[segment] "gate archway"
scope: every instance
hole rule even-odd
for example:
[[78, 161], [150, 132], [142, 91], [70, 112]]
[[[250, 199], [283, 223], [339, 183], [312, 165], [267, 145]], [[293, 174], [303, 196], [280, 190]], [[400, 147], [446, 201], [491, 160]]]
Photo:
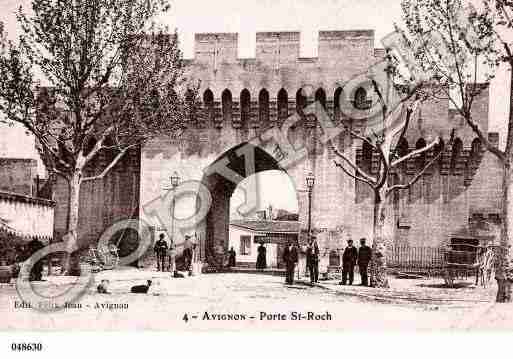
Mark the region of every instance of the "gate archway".
[[[287, 173], [284, 169], [280, 167], [277, 160], [265, 150], [257, 146], [247, 143], [243, 143], [228, 150], [215, 160], [207, 169], [201, 181], [208, 189], [212, 197], [212, 203], [205, 220], [205, 235], [204, 240], [205, 258], [208, 263], [216, 267], [220, 267], [228, 250], [229, 242], [230, 200], [235, 190], [240, 183], [254, 175], [264, 171], [276, 170]], [[242, 212], [249, 213], [259, 208], [260, 204], [258, 179], [255, 175], [254, 179], [246, 190], [244, 208]], [[295, 184], [291, 179], [295, 189]]]

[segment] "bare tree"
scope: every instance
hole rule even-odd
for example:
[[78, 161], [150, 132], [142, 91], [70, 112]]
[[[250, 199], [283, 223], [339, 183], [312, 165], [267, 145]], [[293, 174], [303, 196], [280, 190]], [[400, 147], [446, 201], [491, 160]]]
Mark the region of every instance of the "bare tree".
[[[183, 63], [176, 34], [168, 34], [166, 29], [157, 25], [154, 19], [169, 9], [168, 0], [31, 0], [31, 15], [27, 15], [20, 6], [17, 17], [21, 32], [16, 42], [10, 41], [4, 31], [0, 35], [0, 109], [8, 121], [20, 123], [37, 141], [41, 156], [48, 171], [65, 179], [69, 186], [67, 226], [67, 237], [76, 244], [81, 183], [94, 177], [85, 178], [85, 170], [103, 150], [114, 150], [118, 153], [103, 171], [108, 171], [130, 150], [159, 135], [180, 133], [191, 107], [190, 102], [184, 99], [179, 88], [186, 86], [183, 79]], [[78, 262], [73, 259], [69, 274], [77, 274]]]
[[[409, 101], [416, 91], [420, 91], [422, 85], [416, 86], [402, 98], [398, 107], [391, 110], [376, 81], [371, 79], [374, 91], [378, 97], [381, 108], [381, 125], [374, 130], [372, 136], [366, 136], [347, 128], [352, 138], [358, 139], [367, 144], [375, 152], [379, 155], [379, 165], [376, 176], [366, 172], [334, 145], [333, 141], [330, 141], [330, 146], [334, 152], [342, 161], [334, 161], [336, 166], [340, 168], [345, 174], [370, 187], [373, 195], [373, 230], [372, 259], [370, 265], [370, 286], [384, 288], [389, 287], [386, 271], [386, 253], [388, 240], [384, 231], [386, 216], [386, 202], [390, 195], [396, 191], [409, 188], [417, 182], [435, 162], [439, 160], [444, 148], [444, 142], [438, 137], [425, 146], [405, 154], [399, 154], [398, 146], [405, 137], [412, 116], [422, 101], [418, 93], [413, 101]], [[401, 177], [399, 171], [395, 171], [401, 164], [424, 155], [429, 150], [434, 150], [434, 157], [411, 178], [407, 181]], [[400, 177], [398, 183], [392, 180], [392, 173], [397, 173]], [[450, 145], [454, 136], [454, 131], [448, 144]]]
[[[449, 100], [467, 124], [479, 138], [484, 148], [494, 155], [503, 166], [502, 189], [502, 221], [500, 239], [501, 250], [498, 254], [498, 263], [496, 271], [496, 279], [498, 283], [497, 302], [508, 302], [512, 301], [511, 288], [513, 277], [509, 251], [513, 221], [513, 167], [513, 86], [509, 95], [510, 101], [505, 150], [501, 150], [489, 141], [473, 112], [473, 107], [476, 97], [487, 88], [487, 84], [495, 75], [497, 67], [502, 63], [507, 63], [513, 71], [513, 59], [511, 45], [503, 35], [513, 28], [513, 2], [502, 0], [481, 0], [475, 3], [476, 7], [462, 0], [403, 0], [402, 7], [407, 31], [403, 33], [405, 41], [413, 52], [417, 64], [421, 70], [432, 74], [432, 79], [440, 84], [443, 92], [435, 95]], [[483, 79], [484, 83], [479, 83], [479, 78]]]

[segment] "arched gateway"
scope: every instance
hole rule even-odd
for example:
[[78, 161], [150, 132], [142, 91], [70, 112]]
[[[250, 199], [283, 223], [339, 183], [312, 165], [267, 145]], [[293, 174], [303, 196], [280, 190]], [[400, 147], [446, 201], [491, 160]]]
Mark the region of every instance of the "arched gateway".
[[[144, 212], [145, 205], [162, 196], [170, 185], [170, 176], [176, 172], [183, 182], [194, 181], [205, 186], [212, 195], [212, 207], [200, 223], [184, 231], [193, 235], [200, 241], [202, 258], [216, 261], [217, 253], [226, 248], [229, 219], [229, 198], [238, 183], [251, 174], [270, 169], [286, 170], [297, 192], [300, 230], [306, 230], [311, 206], [311, 227], [317, 234], [322, 253], [328, 254], [344, 247], [347, 239], [371, 238], [372, 224], [372, 207], [371, 193], [366, 185], [358, 184], [332, 164], [338, 158], [331, 148], [322, 143], [323, 129], [305, 115], [305, 108], [317, 100], [334, 124], [360, 132], [366, 125], [366, 119], [353, 117], [346, 110], [351, 106], [365, 112], [373, 98], [372, 93], [346, 90], [346, 86], [360, 74], [368, 74], [371, 66], [383, 60], [384, 52], [374, 48], [374, 31], [320, 31], [318, 58], [299, 58], [299, 32], [270, 32], [256, 33], [256, 59], [237, 59], [237, 34], [195, 34], [195, 59], [187, 62], [187, 78], [201, 80], [197, 115], [183, 123], [184, 132], [174, 139], [166, 134], [127, 156], [102, 179], [83, 188], [84, 199], [81, 203], [80, 237], [97, 238], [102, 231], [118, 219], [139, 217], [154, 227], [155, 234], [165, 229]], [[448, 101], [427, 101], [422, 104], [422, 110], [411, 119], [405, 141], [397, 148], [404, 153], [412, 152], [419, 140], [441, 136], [446, 143], [453, 128], [460, 141], [451, 148], [446, 147], [442, 156], [412, 188], [390, 198], [394, 203], [388, 204], [386, 231], [391, 239], [414, 246], [437, 246], [448, 240], [454, 231], [467, 228], [472, 217], [494, 216], [500, 206], [500, 166], [474, 143], [474, 134], [450, 107]], [[334, 139], [335, 144], [360, 167], [375, 175], [378, 171], [376, 154], [364, 147], [361, 139], [351, 138], [345, 132]], [[475, 119], [485, 130], [488, 125], [488, 91], [484, 89], [476, 99]], [[306, 149], [298, 160], [290, 161], [290, 148], [281, 147], [266, 137], [269, 128], [279, 129], [284, 136], [278, 143], [289, 143], [295, 150]], [[428, 152], [425, 159], [410, 158], [393, 176], [409, 178], [417, 171], [416, 167], [432, 158], [433, 152]], [[187, 217], [197, 206], [195, 195], [176, 202], [176, 217]], [[63, 230], [66, 220], [59, 199], [56, 211], [56, 233]], [[311, 171], [315, 177], [310, 206], [305, 178]], [[237, 175], [230, 181], [213, 170], [225, 166]], [[249, 148], [254, 155], [254, 168], [246, 166], [242, 153]], [[172, 235], [180, 242], [183, 234], [174, 229]], [[490, 133], [490, 141], [498, 143], [497, 134]], [[298, 121], [291, 125], [290, 116], [295, 116]], [[312, 88], [304, 94], [298, 89]]]
[[253, 214], [255, 210], [261, 209], [261, 200], [258, 195], [260, 184], [255, 174], [266, 171], [275, 170], [286, 172], [279, 164], [278, 160], [264, 149], [249, 143], [243, 143], [226, 151], [207, 168], [201, 181], [206, 187], [211, 195], [212, 203], [203, 224], [205, 231], [204, 243], [205, 259], [211, 264], [220, 264], [224, 255], [228, 250], [230, 214], [230, 200], [235, 190], [241, 183], [245, 181], [244, 192], [245, 200], [238, 210], [240, 214]]
[[[237, 186], [244, 181], [243, 189], [245, 201], [238, 211], [241, 215], [254, 214], [255, 210], [261, 209], [258, 177], [253, 175], [266, 171], [277, 170], [287, 174], [296, 192], [300, 213], [302, 208], [301, 199], [305, 192], [301, 185], [304, 180], [304, 173], [310, 166], [305, 167], [308, 156], [302, 159], [288, 169], [282, 167], [283, 155], [274, 142], [255, 144], [245, 141], [237, 144], [239, 137], [233, 134], [222, 136], [223, 142], [201, 141], [201, 131], [192, 128], [184, 137], [188, 139], [171, 142], [163, 138], [149, 145], [143, 150], [141, 162], [141, 210], [140, 217], [152, 225], [156, 236], [161, 232], [171, 233], [178, 245], [188, 233], [198, 242], [201, 259], [216, 266], [222, 263], [221, 259], [228, 249], [230, 216], [230, 200]], [[162, 223], [162, 218], [155, 220], [145, 204], [153, 203], [155, 199], [161, 197], [170, 186], [169, 178], [173, 174], [178, 175], [182, 183], [196, 183], [191, 187], [208, 192], [211, 202], [205, 216], [199, 216], [194, 226], [180, 227], [180, 220], [186, 217], [192, 217], [193, 213], [203, 212], [202, 196], [189, 193], [182, 197], [177, 195], [169, 213], [175, 213], [175, 219], [169, 218], [174, 224]], [[284, 195], [278, 192], [276, 196]]]

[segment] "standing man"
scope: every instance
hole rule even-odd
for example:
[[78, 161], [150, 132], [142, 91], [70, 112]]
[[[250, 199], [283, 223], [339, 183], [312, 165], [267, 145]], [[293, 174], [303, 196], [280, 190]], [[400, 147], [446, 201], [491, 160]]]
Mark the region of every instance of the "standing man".
[[357, 261], [358, 254], [357, 249], [353, 247], [353, 243], [352, 239], [347, 241], [348, 245], [344, 251], [342, 261], [343, 268], [342, 273], [342, 281], [338, 284], [346, 285], [347, 280], [347, 276], [349, 273], [349, 285], [352, 285], [354, 277], [354, 267]]
[[191, 276], [197, 274], [197, 269], [196, 264], [198, 260], [197, 255], [197, 243], [193, 243], [192, 246], [192, 250], [191, 263], [189, 275]]
[[289, 242], [283, 253], [283, 261], [285, 262], [286, 268], [286, 284], [292, 285], [293, 283], [295, 266], [298, 261], [298, 254], [297, 249], [293, 244], [292, 242]]
[[309, 244], [306, 251], [306, 256], [307, 266], [309, 270], [310, 276], [310, 281], [312, 284], [318, 282], [319, 271], [318, 266], [319, 268], [319, 248], [317, 243], [316, 236], [312, 236]]
[[228, 253], [229, 254], [228, 263], [228, 267], [235, 267], [236, 265], [236, 253], [233, 247], [232, 245]]
[[[43, 263], [43, 258], [33, 264], [29, 276], [29, 281], [42, 281]], [[43, 243], [35, 236], [28, 244], [28, 248], [29, 258], [33, 255], [40, 250], [45, 247]]]
[[168, 270], [172, 273], [173, 277], [176, 271], [176, 246], [172, 238], [170, 239], [170, 243], [168, 251], [168, 257], [169, 259]]
[[261, 271], [263, 271], [266, 267], [266, 249], [262, 241], [260, 244], [260, 245], [257, 250], [258, 252], [256, 264], [256, 268]]
[[366, 245], [366, 239], [361, 237], [360, 242], [360, 247], [358, 251], [358, 265], [361, 278], [361, 286], [368, 286], [368, 276], [367, 272], [369, 263], [372, 255], [372, 251], [370, 247]]
[[184, 246], [183, 253], [185, 264], [185, 270], [189, 272], [189, 275], [193, 274], [192, 273], [192, 267], [193, 249], [193, 245], [191, 241], [190, 242], [190, 237], [189, 235], [185, 235]]
[[162, 232], [159, 236], [159, 240], [155, 243], [154, 250], [155, 253], [157, 258], [157, 271], [165, 271], [165, 263], [167, 252], [168, 247], [167, 243], [164, 238], [165, 237], [163, 233]]

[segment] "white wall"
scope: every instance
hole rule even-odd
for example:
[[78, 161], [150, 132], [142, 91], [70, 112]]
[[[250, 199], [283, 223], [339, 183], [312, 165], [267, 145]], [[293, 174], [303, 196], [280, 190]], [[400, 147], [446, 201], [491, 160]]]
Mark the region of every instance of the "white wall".
[[54, 214], [54, 207], [47, 205], [36, 203], [29, 203], [22, 201], [18, 201], [8, 200], [0, 196], [0, 218], [6, 221], [8, 225], [12, 228], [19, 234], [25, 236], [43, 236], [49, 238], [53, 236]]
[[[236, 253], [236, 261], [243, 263], [256, 263], [258, 252], [258, 246], [260, 245], [254, 242], [254, 236], [259, 234], [255, 232], [244, 229], [236, 226], [230, 225], [229, 234], [229, 248], [233, 247]], [[266, 255], [267, 267], [277, 267], [277, 245], [270, 243], [265, 244], [266, 250]], [[251, 249], [249, 255], [241, 255], [240, 248], [240, 235], [249, 235], [251, 238]]]
[[[257, 245], [253, 241], [254, 233], [241, 229], [241, 228], [230, 225], [229, 232], [229, 248], [233, 247], [236, 253], [236, 258], [237, 262], [241, 262], [245, 263], [252, 262], [256, 262], [257, 256]], [[251, 236], [251, 247], [249, 255], [241, 255], [240, 244], [240, 235], [247, 235]]]

